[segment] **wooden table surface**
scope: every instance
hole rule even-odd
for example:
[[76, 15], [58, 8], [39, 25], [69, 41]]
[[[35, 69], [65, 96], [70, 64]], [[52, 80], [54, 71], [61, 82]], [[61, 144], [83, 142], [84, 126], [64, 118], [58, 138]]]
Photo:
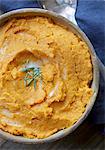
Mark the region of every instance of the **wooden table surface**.
[[71, 134], [60, 140], [55, 142], [46, 144], [32, 145], [28, 145], [24, 144], [14, 143], [10, 141], [7, 141], [2, 144], [0, 148], [0, 150], [105, 150], [105, 138], [100, 132], [98, 126], [92, 124], [89, 118], [87, 118], [87, 120], [80, 126]]

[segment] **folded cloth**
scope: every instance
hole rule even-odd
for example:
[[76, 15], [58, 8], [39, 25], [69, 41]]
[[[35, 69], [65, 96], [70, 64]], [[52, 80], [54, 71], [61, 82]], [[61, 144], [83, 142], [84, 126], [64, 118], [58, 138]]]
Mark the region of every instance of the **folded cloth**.
[[[104, 39], [105, 35], [105, 1], [103, 0], [78, 0], [77, 10], [76, 15], [76, 19], [80, 27], [86, 34], [89, 38], [93, 45], [97, 54], [102, 61], [105, 66], [105, 45], [104, 47], [105, 41]], [[101, 74], [100, 81], [100, 87], [98, 96], [95, 104], [91, 114], [92, 118], [95, 123], [101, 124], [105, 124], [105, 84]], [[0, 11], [4, 13], [9, 11], [12, 10], [20, 8], [39, 7], [37, 8], [41, 7], [39, 3], [35, 0], [0, 0]]]
[[2, 13], [4, 13], [12, 10], [24, 8], [36, 8], [34, 7], [40, 8], [41, 7], [39, 3], [35, 0], [0, 0], [0, 9]]
[[[76, 18], [77, 22], [80, 27], [86, 34], [90, 40], [93, 45], [96, 52], [99, 58], [100, 58], [104, 65], [105, 65], [105, 1], [103, 0], [87, 0], [89, 1], [83, 0], [78, 0], [77, 10], [76, 14]], [[99, 92], [97, 98], [97, 99], [91, 113], [92, 120], [96, 123], [99, 124], [105, 124], [105, 82], [102, 77], [102, 74], [100, 74], [100, 83]]]

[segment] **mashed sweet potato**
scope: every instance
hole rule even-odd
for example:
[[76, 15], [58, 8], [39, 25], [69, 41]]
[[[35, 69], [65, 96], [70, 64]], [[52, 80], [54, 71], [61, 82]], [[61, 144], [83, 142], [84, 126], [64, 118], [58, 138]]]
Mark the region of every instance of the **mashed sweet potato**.
[[[0, 128], [3, 130], [15, 135], [21, 135], [30, 138], [44, 138], [49, 136], [62, 129], [67, 128], [73, 125], [81, 116], [85, 110], [85, 106], [89, 103], [90, 98], [93, 93], [91, 88], [89, 85], [92, 79], [92, 66], [90, 56], [87, 45], [81, 39], [71, 32], [64, 28], [52, 22], [50, 19], [42, 17], [25, 17], [23, 18], [15, 18], [7, 22], [2, 26], [0, 28]], [[23, 72], [22, 69], [27, 69]]]

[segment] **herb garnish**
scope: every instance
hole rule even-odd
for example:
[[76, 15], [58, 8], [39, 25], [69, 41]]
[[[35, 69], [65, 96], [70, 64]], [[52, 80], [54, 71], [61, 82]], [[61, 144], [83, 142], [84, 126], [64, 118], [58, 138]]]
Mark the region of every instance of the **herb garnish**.
[[34, 83], [34, 88], [36, 88], [36, 81], [37, 83], [38, 79], [42, 79], [42, 76], [41, 71], [39, 67], [35, 67], [37, 66], [30, 64], [32, 65], [27, 65], [26, 67], [21, 69], [22, 72], [26, 72], [26, 74], [24, 78], [24, 82], [25, 86], [29, 86], [33, 81]]

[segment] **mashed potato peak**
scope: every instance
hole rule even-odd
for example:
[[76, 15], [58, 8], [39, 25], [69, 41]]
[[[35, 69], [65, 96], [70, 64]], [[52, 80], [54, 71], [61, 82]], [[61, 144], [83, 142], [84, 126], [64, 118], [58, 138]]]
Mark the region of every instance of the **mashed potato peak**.
[[[0, 128], [3, 130], [16, 135], [21, 135], [30, 138], [44, 138], [49, 136], [62, 129], [67, 128], [73, 125], [81, 116], [85, 110], [85, 107], [88, 103], [92, 94], [92, 90], [89, 86], [89, 84], [92, 79], [92, 66], [90, 56], [87, 45], [79, 38], [71, 32], [60, 26], [53, 23], [50, 19], [42, 17], [34, 17], [30, 18], [26, 17], [24, 18], [15, 18], [7, 22], [2, 26], [0, 28]], [[35, 70], [35, 68], [40, 70], [41, 78], [39, 76]], [[27, 68], [25, 72], [21, 70]]]

